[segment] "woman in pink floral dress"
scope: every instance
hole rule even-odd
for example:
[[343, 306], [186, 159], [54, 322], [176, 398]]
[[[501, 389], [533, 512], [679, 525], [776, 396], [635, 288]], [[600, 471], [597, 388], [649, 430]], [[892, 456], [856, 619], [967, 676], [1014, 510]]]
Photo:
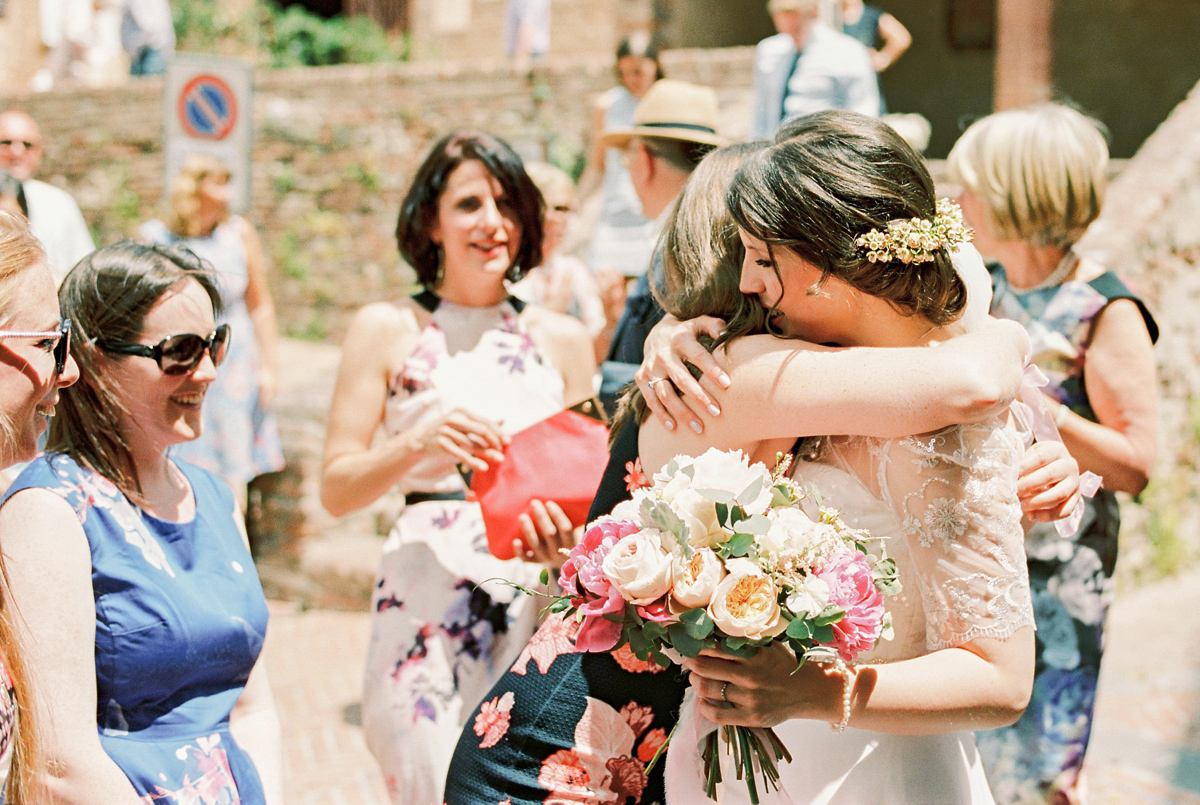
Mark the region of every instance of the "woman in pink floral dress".
[[373, 599], [373, 628], [364, 681], [363, 725], [369, 747], [381, 765], [393, 801], [410, 805], [440, 804], [445, 770], [465, 717], [526, 644], [536, 627], [538, 604], [504, 581], [534, 587], [545, 564], [562, 564], [559, 548], [574, 544], [572, 525], [554, 504], [535, 503], [521, 519], [527, 544], [518, 545], [517, 558], [503, 562], [490, 554], [479, 504], [466, 501], [456, 463], [475, 470], [501, 459], [508, 436], [590, 395], [594, 365], [589, 334], [578, 320], [525, 305], [509, 296], [506, 284], [541, 262], [543, 200], [511, 147], [489, 134], [456, 131], [437, 142], [419, 169], [401, 209], [397, 235], [402, 255], [415, 269], [425, 290], [410, 298], [370, 305], [358, 312], [347, 334], [329, 422], [322, 485], [322, 502], [335, 515], [365, 507], [395, 485], [406, 493], [406, 504], [387, 540]]

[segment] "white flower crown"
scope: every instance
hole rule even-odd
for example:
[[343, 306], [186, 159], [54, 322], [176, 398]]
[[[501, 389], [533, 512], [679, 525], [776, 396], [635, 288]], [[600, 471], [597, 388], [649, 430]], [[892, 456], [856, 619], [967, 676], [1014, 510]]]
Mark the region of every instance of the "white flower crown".
[[931, 262], [934, 258], [934, 252], [940, 249], [952, 250], [960, 245], [972, 241], [973, 231], [965, 226], [960, 207], [948, 199], [939, 199], [936, 205], [936, 213], [932, 220], [918, 218], [893, 220], [888, 223], [886, 232], [874, 228], [856, 239], [856, 244], [867, 251], [867, 259], [871, 262], [885, 262], [897, 260], [905, 264]]

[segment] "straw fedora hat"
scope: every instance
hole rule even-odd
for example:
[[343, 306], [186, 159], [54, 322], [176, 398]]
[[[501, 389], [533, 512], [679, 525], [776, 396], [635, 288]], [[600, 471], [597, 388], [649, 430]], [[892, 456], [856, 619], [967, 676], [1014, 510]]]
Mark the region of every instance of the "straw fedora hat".
[[665, 138], [718, 146], [725, 144], [726, 140], [718, 135], [716, 130], [719, 117], [719, 107], [715, 91], [708, 87], [670, 79], [660, 79], [648, 90], [636, 107], [632, 127], [607, 131], [602, 138], [604, 146], [624, 149], [634, 136]]

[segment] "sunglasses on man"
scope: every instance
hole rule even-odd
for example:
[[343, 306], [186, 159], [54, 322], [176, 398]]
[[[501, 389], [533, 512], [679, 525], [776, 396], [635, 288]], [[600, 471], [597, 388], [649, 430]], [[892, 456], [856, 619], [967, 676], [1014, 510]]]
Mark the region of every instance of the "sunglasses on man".
[[96, 346], [105, 352], [150, 358], [154, 359], [163, 373], [169, 375], [181, 375], [192, 371], [198, 366], [207, 350], [214, 365], [219, 365], [226, 355], [230, 337], [230, 325], [222, 324], [206, 338], [192, 333], [172, 335], [152, 346], [134, 343], [115, 341], [99, 338], [95, 340]]
[[[0, 331], [0, 338], [33, 338], [49, 340], [55, 339], [53, 346], [53, 354], [55, 361], [55, 375], [61, 375], [65, 368], [69, 349], [71, 324], [69, 319], [64, 319], [56, 331]], [[50, 344], [43, 344], [43, 348]]]

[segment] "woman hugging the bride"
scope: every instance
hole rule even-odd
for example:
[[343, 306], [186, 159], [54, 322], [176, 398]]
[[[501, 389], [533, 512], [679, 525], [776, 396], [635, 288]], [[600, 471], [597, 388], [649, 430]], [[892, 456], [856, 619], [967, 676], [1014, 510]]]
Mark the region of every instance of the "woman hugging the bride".
[[[702, 803], [707, 801], [698, 747], [701, 723], [775, 727], [794, 757], [780, 766], [782, 803], [992, 803], [971, 732], [1015, 721], [1028, 700], [1033, 672], [1033, 616], [1023, 555], [1021, 517], [1056, 519], [1077, 504], [1078, 470], [1059, 443], [1026, 445], [1007, 415], [1020, 376], [1023, 334], [987, 319], [988, 278], [954, 210], [939, 205], [922, 159], [883, 123], [851, 112], [827, 112], [796, 119], [774, 144], [734, 146], [711, 154], [693, 176], [668, 227], [666, 309], [680, 318], [715, 312], [726, 320], [664, 321], [647, 342], [647, 358], [592, 515], [605, 513], [621, 496], [621, 474], [650, 476], [677, 454], [699, 455], [709, 448], [740, 451], [771, 466], [778, 451], [796, 451], [795, 478], [816, 487], [848, 524], [886, 539], [905, 591], [888, 599], [896, 633], [846, 672], [810, 661], [797, 671], [795, 656], [777, 643], [747, 660], [707, 650], [684, 664], [691, 684], [667, 758], [665, 796], [661, 768], [642, 772], [653, 754], [648, 736], [672, 731], [684, 685], [671, 670], [642, 667], [619, 651], [606, 655], [575, 653], [568, 629], [551, 618], [467, 723], [447, 779], [447, 804], [500, 802]], [[628, 757], [598, 757], [611, 746], [595, 713], [612, 709], [612, 717], [642, 733]], [[918, 254], [898, 254], [888, 223], [924, 221], [939, 234]], [[739, 803], [747, 791], [727, 767], [718, 801]], [[704, 396], [693, 415], [675, 395], [694, 389]], [[692, 338], [706, 329], [720, 346], [711, 355]], [[702, 420], [703, 434], [674, 424], [686, 416]], [[693, 378], [679, 356], [706, 372]], [[712, 202], [726, 191], [727, 209]]]

